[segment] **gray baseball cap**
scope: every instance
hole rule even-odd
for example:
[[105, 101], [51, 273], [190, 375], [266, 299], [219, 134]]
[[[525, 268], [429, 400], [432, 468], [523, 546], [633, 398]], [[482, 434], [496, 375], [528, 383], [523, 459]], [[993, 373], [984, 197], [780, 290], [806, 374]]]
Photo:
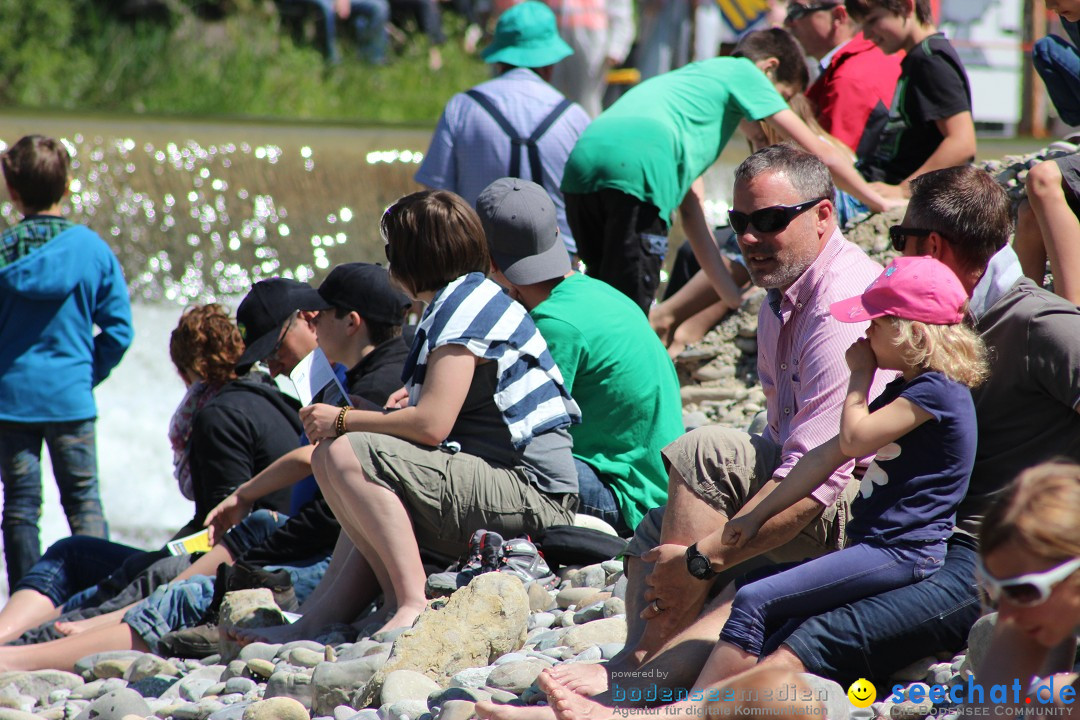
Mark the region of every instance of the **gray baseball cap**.
[[547, 192], [536, 183], [516, 178], [507, 177], [495, 181], [483, 190], [476, 200], [476, 209], [483, 226], [492, 258], [505, 277], [515, 285], [529, 285], [565, 276], [571, 269], [570, 258], [559, 233], [555, 206]]

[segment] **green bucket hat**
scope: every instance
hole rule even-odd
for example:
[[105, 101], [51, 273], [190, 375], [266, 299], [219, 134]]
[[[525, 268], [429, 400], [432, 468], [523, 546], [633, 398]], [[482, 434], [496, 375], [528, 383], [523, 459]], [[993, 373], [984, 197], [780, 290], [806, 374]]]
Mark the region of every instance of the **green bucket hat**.
[[500, 17], [495, 28], [493, 42], [483, 51], [482, 56], [487, 63], [501, 63], [515, 67], [538, 68], [552, 65], [571, 55], [574, 51], [558, 34], [555, 15], [548, 6], [535, 0], [528, 0], [506, 10]]

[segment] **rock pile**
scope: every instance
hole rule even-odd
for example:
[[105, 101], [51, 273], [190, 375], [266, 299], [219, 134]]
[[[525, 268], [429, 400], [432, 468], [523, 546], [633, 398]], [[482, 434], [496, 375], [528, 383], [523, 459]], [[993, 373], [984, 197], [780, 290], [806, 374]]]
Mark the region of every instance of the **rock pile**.
[[[482, 574], [447, 600], [435, 600], [410, 630], [389, 632], [341, 643], [332, 636], [277, 645], [254, 643], [242, 648], [235, 659], [226, 661], [219, 655], [200, 660], [168, 659], [134, 651], [100, 653], [80, 660], [73, 673], [54, 671], [0, 673], [0, 720], [136, 720], [144, 718], [174, 720], [470, 720], [478, 700], [527, 705], [545, 701], [535, 682], [541, 670], [563, 662], [598, 662], [613, 657], [626, 643], [625, 588], [621, 562], [612, 561], [564, 572], [560, 587], [548, 592], [534, 583], [526, 588], [516, 577], [497, 573]], [[917, 684], [966, 682], [969, 665], [963, 655], [945, 659], [927, 658], [905, 669], [896, 679], [908, 691]], [[852, 710], [844, 688], [827, 679], [805, 676], [829, 709], [829, 720], [871, 717], [868, 711]], [[922, 718], [931, 711], [926, 703], [880, 703], [871, 708], [882, 718]], [[972, 633], [972, 654], [984, 653], [990, 634], [983, 620]], [[937, 717], [957, 718], [938, 706]], [[882, 702], [893, 692], [879, 687]]]

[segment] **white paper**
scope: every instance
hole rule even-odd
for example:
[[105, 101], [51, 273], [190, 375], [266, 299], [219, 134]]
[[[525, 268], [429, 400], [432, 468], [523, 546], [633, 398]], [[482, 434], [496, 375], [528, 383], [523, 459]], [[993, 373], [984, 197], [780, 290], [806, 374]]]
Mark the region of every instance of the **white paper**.
[[295, 387], [299, 399], [303, 405], [309, 405], [314, 397], [323, 392], [321, 402], [337, 406], [349, 405], [348, 394], [341, 384], [321, 348], [316, 348], [313, 352], [301, 360], [289, 375]]

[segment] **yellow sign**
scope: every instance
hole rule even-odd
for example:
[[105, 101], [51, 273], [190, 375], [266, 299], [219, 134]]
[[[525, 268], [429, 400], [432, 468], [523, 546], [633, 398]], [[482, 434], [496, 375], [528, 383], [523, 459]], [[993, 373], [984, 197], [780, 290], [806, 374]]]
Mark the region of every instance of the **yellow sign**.
[[717, 0], [722, 16], [731, 28], [737, 32], [742, 32], [768, 12], [768, 0]]

